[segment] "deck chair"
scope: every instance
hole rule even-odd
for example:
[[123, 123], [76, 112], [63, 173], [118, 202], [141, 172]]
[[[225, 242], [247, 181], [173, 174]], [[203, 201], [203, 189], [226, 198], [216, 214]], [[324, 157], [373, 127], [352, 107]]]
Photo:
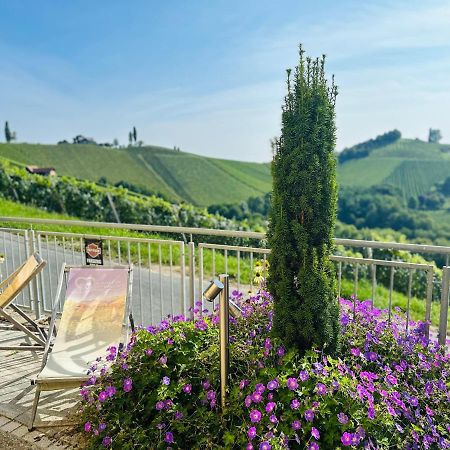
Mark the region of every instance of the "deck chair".
[[[131, 306], [132, 266], [68, 266], [64, 265], [61, 270], [52, 315], [41, 371], [32, 383], [36, 388], [29, 427], [30, 431], [34, 426], [41, 391], [63, 390], [78, 387], [89, 378], [88, 372], [89, 366], [100, 356], [105, 356], [108, 346], [117, 346], [128, 341], [129, 333], [128, 319], [132, 325]], [[54, 334], [57, 312], [60, 308], [61, 292], [66, 280], [66, 293], [60, 321], [52, 347], [50, 343]], [[55, 422], [40, 422], [38, 427], [67, 425], [63, 419]], [[123, 331], [123, 323], [126, 322], [125, 337]]]
[[[40, 326], [19, 308], [13, 302], [17, 297], [42, 270], [46, 266], [46, 261], [42, 259], [38, 253], [35, 253], [25, 261], [21, 266], [0, 283], [0, 316], [8, 321], [11, 325], [9, 329], [21, 331], [29, 338], [34, 341], [34, 345], [5, 346], [0, 346], [0, 350], [44, 350], [47, 339], [47, 335], [42, 326]], [[5, 310], [8, 308], [26, 320], [24, 323], [19, 322]]]

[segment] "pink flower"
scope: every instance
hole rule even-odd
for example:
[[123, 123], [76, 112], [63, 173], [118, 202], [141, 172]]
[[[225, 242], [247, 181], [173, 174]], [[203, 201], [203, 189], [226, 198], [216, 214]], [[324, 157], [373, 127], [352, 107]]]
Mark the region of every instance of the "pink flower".
[[275, 409], [276, 405], [277, 404], [273, 402], [269, 402], [269, 404], [268, 402], [265, 408], [265, 411], [268, 413], [270, 413]]
[[125, 378], [123, 384], [123, 390], [126, 392], [130, 392], [132, 389], [132, 379], [130, 378]]
[[297, 430], [301, 428], [301, 422], [298, 420], [294, 420], [291, 425], [291, 426], [293, 430]]
[[256, 437], [257, 433], [257, 432], [255, 427], [250, 427], [248, 430], [248, 435], [249, 439], [252, 439]]
[[312, 427], [311, 434], [315, 439], [319, 440], [320, 438], [320, 433], [318, 429], [314, 427]]
[[341, 437], [341, 443], [345, 446], [351, 446], [352, 444], [352, 434], [347, 432], [344, 432]]
[[294, 390], [298, 388], [298, 383], [296, 378], [288, 378], [286, 384], [289, 390]]
[[191, 384], [185, 384], [182, 389], [183, 389], [184, 394], [185, 393], [190, 394], [192, 390], [192, 388]]
[[260, 421], [262, 416], [261, 412], [258, 410], [252, 410], [249, 415], [251, 422], [256, 423]]

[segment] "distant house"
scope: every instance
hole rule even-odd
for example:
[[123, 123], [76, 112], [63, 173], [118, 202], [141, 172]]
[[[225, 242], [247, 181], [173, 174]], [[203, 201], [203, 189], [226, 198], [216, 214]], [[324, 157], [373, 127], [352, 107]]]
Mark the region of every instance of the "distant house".
[[95, 140], [92, 138], [86, 137], [82, 135], [78, 135], [74, 138], [73, 139], [73, 144], [96, 144]]
[[43, 168], [35, 166], [26, 166], [26, 170], [31, 174], [35, 174], [47, 176], [57, 176], [56, 171], [55, 169], [50, 167], [48, 168]]

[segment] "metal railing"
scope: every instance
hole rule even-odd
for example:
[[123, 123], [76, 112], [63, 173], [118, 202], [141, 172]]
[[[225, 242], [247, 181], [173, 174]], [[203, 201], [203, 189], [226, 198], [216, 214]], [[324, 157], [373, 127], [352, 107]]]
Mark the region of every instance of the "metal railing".
[[[229, 273], [232, 288], [244, 289], [253, 287], [253, 271], [256, 258], [265, 259], [271, 250], [264, 247], [265, 233], [185, 227], [107, 223], [79, 221], [0, 217], [0, 223], [27, 224], [31, 229], [20, 229], [19, 225], [0, 228], [0, 252], [5, 253], [6, 260], [0, 273], [4, 276], [34, 251], [39, 251], [49, 262], [49, 267], [39, 278], [34, 296], [31, 288], [18, 299], [17, 303], [21, 306], [35, 309], [36, 315], [50, 310], [59, 268], [63, 261], [73, 264], [79, 264], [84, 261], [84, 248], [82, 244], [84, 238], [101, 238], [104, 243], [104, 264], [127, 262], [135, 265], [135, 279], [133, 288], [134, 312], [137, 322], [143, 325], [154, 324], [169, 314], [188, 313], [200, 297], [206, 281], [222, 272]], [[377, 269], [390, 271], [387, 286], [389, 318], [392, 312], [392, 296], [396, 288], [396, 275], [402, 271], [407, 274], [406, 294], [407, 299], [406, 314], [410, 318], [410, 302], [413, 296], [413, 277], [420, 272], [424, 272], [426, 287], [423, 297], [425, 304], [424, 320], [430, 321], [433, 302], [433, 285], [436, 281], [435, 265], [371, 258], [374, 249], [398, 250], [425, 255], [436, 254], [443, 255], [447, 263], [443, 270], [440, 305], [439, 335], [441, 341], [445, 342], [448, 312], [449, 270], [450, 247], [428, 245], [335, 238], [335, 243], [346, 248], [366, 249], [367, 257], [354, 257], [335, 255], [331, 258], [337, 265], [338, 288], [340, 294], [344, 267], [351, 266], [353, 271], [353, 293], [357, 296], [361, 272], [369, 270], [372, 298], [375, 303], [377, 284]], [[85, 227], [107, 230], [117, 229], [164, 235], [168, 238], [112, 236], [108, 234], [83, 234], [67, 232], [45, 231], [32, 229], [36, 226], [48, 226]], [[235, 239], [241, 244], [231, 245], [220, 243], [223, 238]], [[208, 240], [217, 238], [218, 243], [202, 242], [202, 236], [209, 236]], [[194, 235], [200, 242], [194, 243]]]

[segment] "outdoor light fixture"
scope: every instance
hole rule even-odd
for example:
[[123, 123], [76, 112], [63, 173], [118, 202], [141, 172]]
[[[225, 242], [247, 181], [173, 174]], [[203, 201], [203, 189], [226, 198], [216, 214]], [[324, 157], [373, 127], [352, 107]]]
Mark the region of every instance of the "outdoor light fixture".
[[211, 302], [220, 294], [219, 299], [219, 326], [220, 366], [221, 388], [221, 405], [222, 411], [225, 407], [226, 401], [226, 391], [229, 374], [229, 316], [230, 312], [229, 305], [229, 276], [226, 274], [219, 275], [219, 280], [213, 280], [203, 293], [204, 298]]
[[203, 297], [207, 300], [211, 302], [213, 302], [216, 297], [221, 293], [224, 288], [224, 286], [222, 282], [216, 279], [216, 280], [211, 281], [210, 285], [205, 289], [203, 293]]

